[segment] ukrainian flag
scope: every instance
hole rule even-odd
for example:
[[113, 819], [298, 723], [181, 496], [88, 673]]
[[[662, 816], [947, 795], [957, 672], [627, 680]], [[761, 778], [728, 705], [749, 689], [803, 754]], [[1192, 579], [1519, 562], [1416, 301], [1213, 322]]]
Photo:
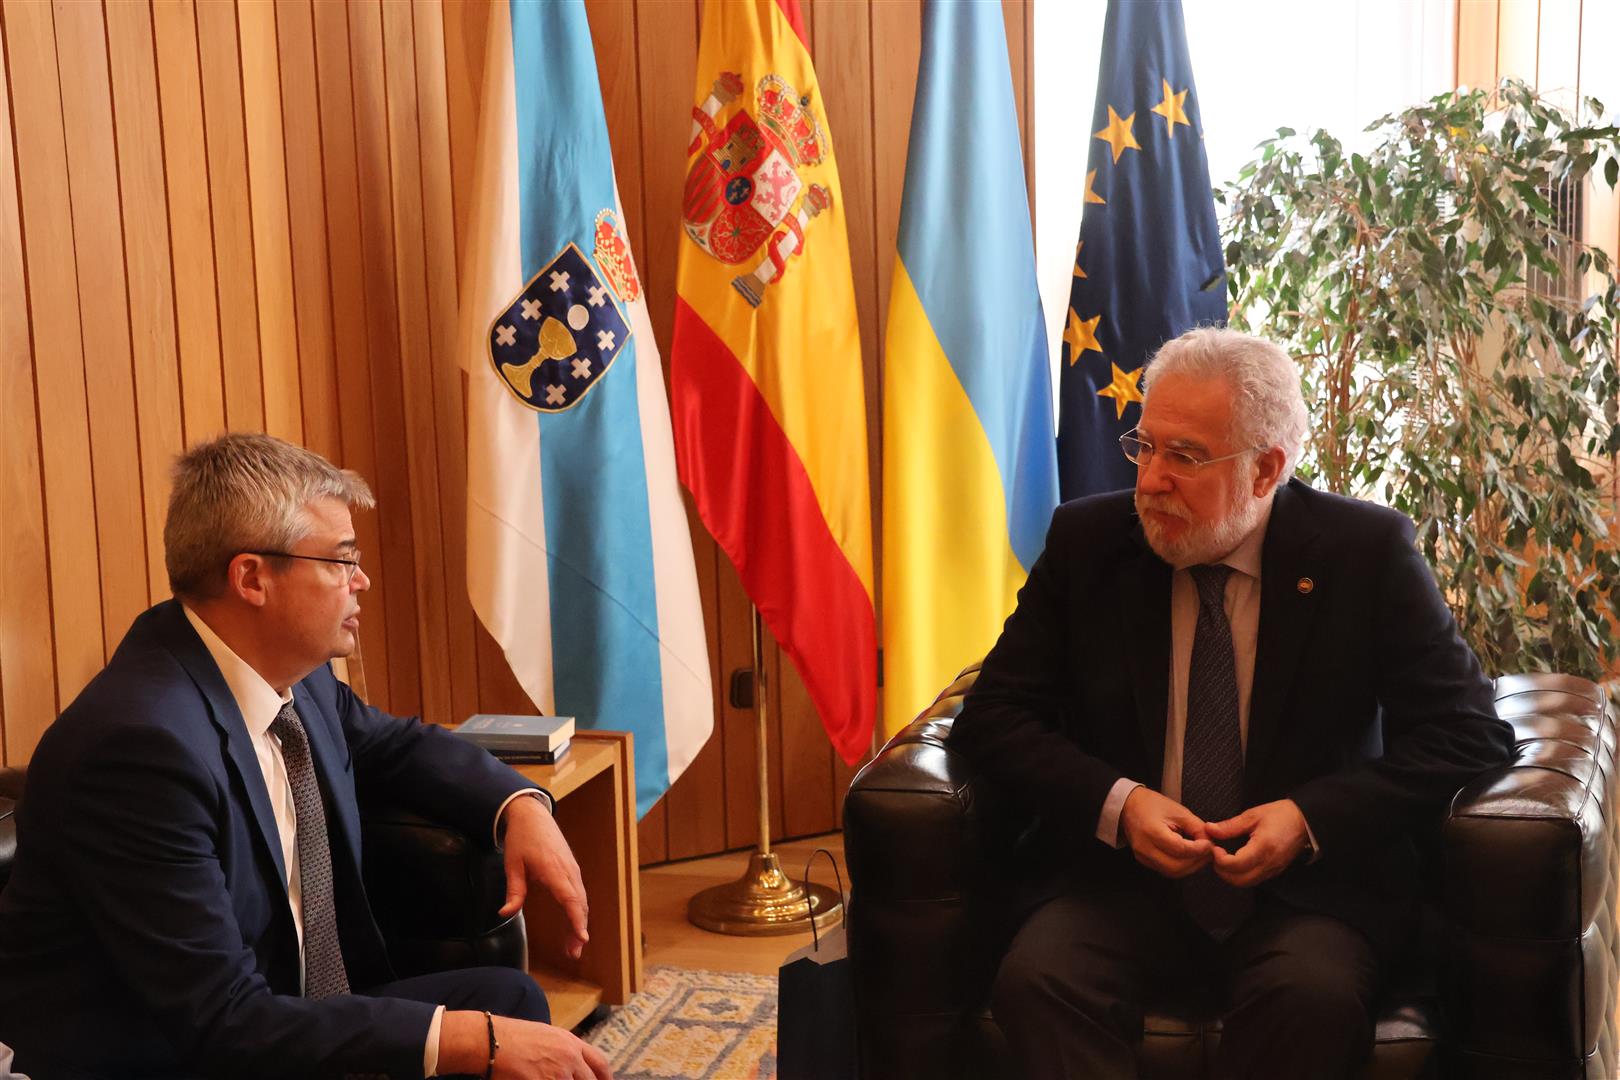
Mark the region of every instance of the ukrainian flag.
[[883, 509], [883, 625], [886, 732], [907, 724], [962, 667], [989, 651], [1038, 553], [1057, 500], [1057, 475], [1048, 353], [1036, 281], [1027, 195], [1000, 4], [930, 0], [923, 15], [923, 38], [886, 335]]

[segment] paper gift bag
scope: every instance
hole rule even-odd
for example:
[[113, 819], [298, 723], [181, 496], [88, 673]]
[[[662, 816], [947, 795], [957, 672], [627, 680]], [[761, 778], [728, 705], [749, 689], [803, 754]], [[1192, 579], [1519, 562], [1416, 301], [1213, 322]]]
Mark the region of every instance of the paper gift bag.
[[[790, 955], [779, 968], [778, 1033], [777, 1059], [779, 1080], [854, 1080], [856, 1074], [855, 1010], [852, 972], [848, 958], [846, 928], [842, 923], [826, 933], [817, 933], [812, 921], [813, 942]], [[817, 849], [806, 864], [805, 881], [816, 855], [826, 855], [832, 863], [841, 899], [848, 905], [836, 861], [826, 849]]]

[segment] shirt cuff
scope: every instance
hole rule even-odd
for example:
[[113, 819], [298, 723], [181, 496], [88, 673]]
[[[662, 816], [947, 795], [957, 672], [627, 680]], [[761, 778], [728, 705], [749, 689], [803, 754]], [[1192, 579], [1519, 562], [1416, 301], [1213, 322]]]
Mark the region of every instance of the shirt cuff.
[[1099, 818], [1096, 836], [1099, 840], [1111, 847], [1117, 849], [1125, 846], [1121, 832], [1121, 818], [1124, 805], [1131, 792], [1144, 784], [1122, 776], [1114, 784], [1106, 797]]
[[[1310, 854], [1306, 861], [1307, 865], [1314, 863], [1321, 857], [1321, 849], [1310, 827], [1308, 820], [1304, 822], [1306, 831], [1309, 850]], [[1301, 815], [1303, 820], [1303, 812]]]
[[438, 1074], [439, 1045], [442, 1022], [446, 1007], [440, 1004], [434, 1012], [428, 1031], [424, 1053], [424, 1077], [434, 1077]]
[[505, 811], [512, 801], [520, 797], [532, 796], [544, 802], [548, 811], [555, 817], [555, 801], [549, 792], [536, 788], [525, 788], [517, 791], [506, 798], [498, 808], [492, 828], [492, 838], [494, 846], [498, 849], [501, 845], [501, 834], [500, 823]]

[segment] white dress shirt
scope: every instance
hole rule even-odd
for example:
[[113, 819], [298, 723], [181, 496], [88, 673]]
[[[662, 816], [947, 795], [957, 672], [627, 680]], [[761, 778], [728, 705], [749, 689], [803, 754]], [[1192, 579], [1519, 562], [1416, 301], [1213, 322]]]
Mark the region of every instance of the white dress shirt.
[[[268, 730], [283, 706], [292, 699], [291, 689], [279, 693], [253, 668], [241, 658], [188, 606], [182, 606], [186, 616], [213, 658], [235, 700], [255, 750], [269, 796], [287, 875], [288, 898], [299, 944], [300, 990], [304, 984], [304, 931], [300, 874], [296, 841], [296, 810], [279, 739]], [[445, 1006], [441, 1005], [433, 1013], [424, 1048], [424, 1077], [437, 1074], [440, 1033]], [[518, 791], [500, 804], [492, 830], [498, 845], [500, 818], [512, 799], [528, 794], [540, 796], [540, 792]]]
[[[1269, 502], [1256, 526], [1220, 564], [1233, 568], [1224, 587], [1223, 604], [1231, 631], [1239, 704], [1240, 739], [1246, 752], [1260, 609], [1262, 551], [1271, 509]], [[1169, 696], [1163, 759], [1162, 794], [1180, 803], [1189, 675], [1199, 604], [1196, 585], [1188, 568], [1178, 568], [1173, 572], [1171, 594], [1171, 642]], [[1125, 846], [1120, 821], [1126, 799], [1142, 782], [1122, 776], [1111, 788], [1099, 816], [1097, 838], [1115, 848]], [[1307, 823], [1307, 839], [1314, 859], [1320, 853]]]

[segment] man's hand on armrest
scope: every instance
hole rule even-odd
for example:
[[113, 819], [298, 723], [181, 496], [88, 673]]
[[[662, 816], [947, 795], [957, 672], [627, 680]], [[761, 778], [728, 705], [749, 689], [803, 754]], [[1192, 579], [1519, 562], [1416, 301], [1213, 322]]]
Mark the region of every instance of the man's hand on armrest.
[[1145, 786], [1138, 786], [1127, 796], [1121, 815], [1121, 824], [1126, 840], [1138, 862], [1166, 878], [1182, 878], [1194, 873], [1210, 862], [1212, 845], [1205, 833], [1205, 824], [1186, 807]]
[[506, 901], [498, 913], [506, 918], [522, 908], [530, 881], [543, 886], [562, 907], [570, 928], [570, 937], [564, 949], [571, 958], [578, 959], [588, 939], [588, 902], [577, 862], [551, 813], [539, 798], [517, 798], [510, 801], [503, 812], [505, 869], [507, 882]]
[[[612, 1074], [602, 1053], [564, 1029], [541, 1023], [498, 1016], [493, 1018], [495, 1040], [498, 1045], [492, 1075], [499, 1080], [612, 1080]], [[464, 1075], [483, 1076], [490, 1059], [489, 1029], [484, 1013], [458, 1010], [446, 1012], [440, 1036], [439, 1075]]]

